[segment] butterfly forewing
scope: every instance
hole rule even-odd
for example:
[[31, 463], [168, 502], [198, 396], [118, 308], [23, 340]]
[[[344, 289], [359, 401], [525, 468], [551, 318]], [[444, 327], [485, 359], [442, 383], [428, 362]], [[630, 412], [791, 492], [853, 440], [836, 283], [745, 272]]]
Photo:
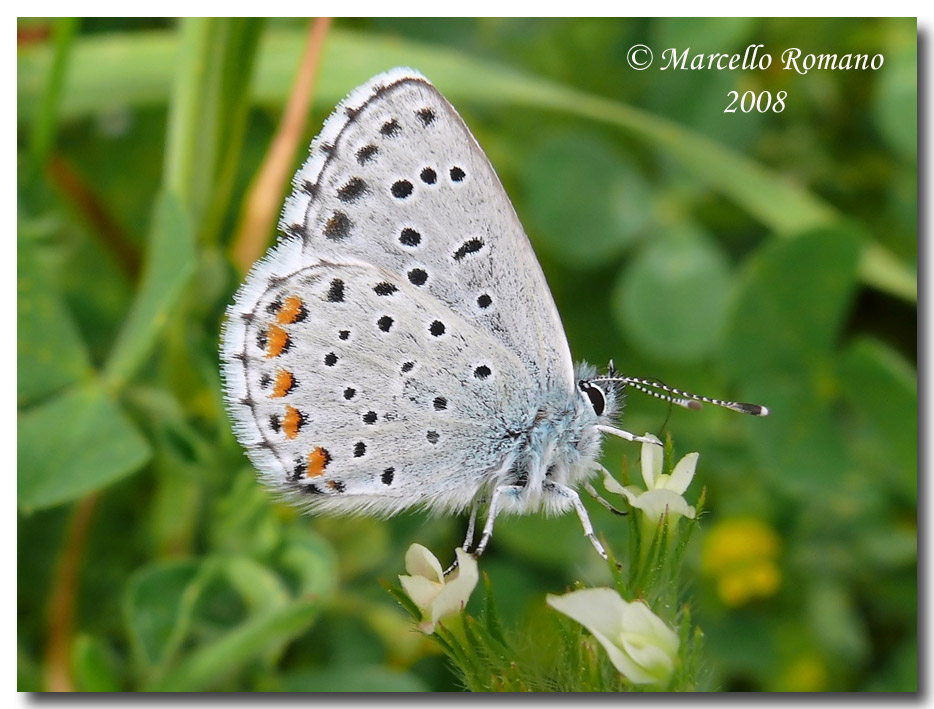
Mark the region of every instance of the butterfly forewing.
[[340, 263], [354, 258], [399, 274], [458, 314], [474, 321], [519, 358], [542, 386], [557, 383], [572, 387], [572, 363], [561, 323], [540, 267], [509, 199], [491, 165], [457, 112], [425, 78], [409, 70], [390, 72], [355, 91], [329, 121], [313, 148], [308, 163], [295, 175], [296, 191], [287, 203], [281, 224], [283, 232], [302, 235], [307, 257]]

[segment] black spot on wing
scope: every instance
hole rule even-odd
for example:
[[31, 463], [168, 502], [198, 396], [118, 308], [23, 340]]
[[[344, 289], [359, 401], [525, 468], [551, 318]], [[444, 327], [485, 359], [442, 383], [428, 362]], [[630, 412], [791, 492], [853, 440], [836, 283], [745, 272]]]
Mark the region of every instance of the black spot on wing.
[[435, 112], [431, 108], [425, 107], [415, 112], [417, 117], [424, 127], [427, 127], [435, 121], [436, 117]]
[[356, 153], [356, 157], [358, 164], [363, 165], [375, 159], [379, 152], [379, 150], [377, 146], [371, 144], [361, 147]]
[[481, 250], [485, 244], [480, 238], [471, 238], [463, 243], [455, 252], [453, 256], [455, 261], [460, 261], [465, 258], [468, 254], [472, 254]]
[[343, 212], [339, 211], [335, 211], [326, 224], [324, 230], [324, 236], [330, 240], [334, 241], [338, 241], [346, 238], [350, 235], [353, 224], [347, 215]]

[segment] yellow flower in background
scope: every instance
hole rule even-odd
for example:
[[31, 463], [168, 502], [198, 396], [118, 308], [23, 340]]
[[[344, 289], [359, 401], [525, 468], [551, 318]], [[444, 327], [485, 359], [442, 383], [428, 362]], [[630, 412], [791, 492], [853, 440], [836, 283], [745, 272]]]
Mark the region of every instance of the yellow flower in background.
[[427, 548], [418, 544], [412, 544], [405, 554], [405, 567], [410, 575], [400, 575], [399, 580], [405, 592], [422, 613], [422, 620], [418, 626], [421, 631], [427, 634], [433, 633], [437, 623], [444, 618], [462, 611], [478, 581], [478, 566], [473, 556], [459, 548], [455, 551], [458, 563], [457, 569], [446, 578], [439, 561]]
[[829, 683], [829, 670], [823, 659], [814, 652], [806, 652], [791, 661], [779, 674], [777, 678], [778, 683], [775, 689], [782, 692], [812, 692], [827, 691]]
[[616, 669], [635, 684], [666, 683], [671, 676], [678, 658], [679, 639], [676, 633], [670, 628], [641, 601], [627, 602], [614, 590], [607, 588], [594, 588], [572, 592], [561, 596], [547, 595], [547, 604], [584, 626], [603, 646]]
[[702, 552], [702, 573], [714, 579], [719, 597], [727, 606], [740, 606], [755, 598], [768, 597], [777, 591], [781, 582], [781, 573], [776, 560], [780, 551], [781, 542], [775, 531], [763, 521], [755, 518], [736, 518], [722, 520], [715, 524], [705, 539]]

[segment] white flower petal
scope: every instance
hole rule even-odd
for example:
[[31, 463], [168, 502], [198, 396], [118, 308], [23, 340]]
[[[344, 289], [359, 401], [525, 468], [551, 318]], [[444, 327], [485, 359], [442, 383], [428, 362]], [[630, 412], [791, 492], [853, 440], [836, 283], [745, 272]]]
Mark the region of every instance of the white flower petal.
[[646, 492], [636, 486], [626, 486], [625, 488], [621, 488], [620, 492], [633, 507], [639, 507], [638, 500], [639, 497], [646, 494]]
[[470, 597], [479, 579], [477, 562], [472, 556], [461, 549], [457, 549], [458, 568], [444, 586], [431, 605], [431, 622], [436, 622], [447, 616], [462, 611]]
[[676, 465], [666, 486], [670, 489], [680, 494], [685, 491], [693, 479], [699, 455], [696, 451], [685, 455]]
[[622, 643], [623, 652], [629, 655], [633, 664], [637, 665], [647, 678], [643, 680], [644, 683], [653, 682], [666, 682], [674, 670], [674, 658], [656, 645], [652, 644], [650, 640], [643, 637], [629, 639], [624, 635]]
[[683, 497], [671, 490], [661, 489], [647, 491], [634, 499], [627, 496], [631, 505], [642, 510], [649, 519], [657, 521], [667, 510], [671, 518], [682, 516], [693, 519], [696, 514], [695, 509], [687, 504]]
[[421, 576], [438, 583], [444, 583], [443, 570], [437, 558], [425, 547], [419, 544], [412, 544], [407, 550], [404, 561], [406, 570], [411, 576]]
[[593, 588], [580, 590], [560, 596], [547, 594], [546, 601], [550, 606], [579, 623], [592, 632], [600, 632], [610, 636], [618, 635], [623, 630], [622, 621], [626, 603], [614, 590], [607, 588]]
[[[678, 637], [642, 602], [625, 602], [615, 591], [605, 588], [579, 590], [562, 596], [547, 595], [548, 604], [584, 626], [603, 646], [616, 669], [634, 683], [648, 683], [668, 680], [673, 669], [678, 647]], [[632, 628], [627, 624], [627, 620], [632, 621]]]
[[668, 489], [669, 487], [670, 476], [666, 474], [661, 474], [656, 477], [654, 485], [654, 489]]
[[604, 473], [604, 486], [607, 491], [618, 494], [623, 495], [625, 494], [623, 486], [607, 472]]
[[646, 442], [642, 444], [641, 455], [641, 463], [642, 475], [648, 490], [654, 489], [657, 476], [661, 474], [663, 460], [664, 450], [659, 439], [650, 433], [646, 433], [644, 437], [655, 441], [658, 445], [652, 443]]
[[422, 621], [418, 626], [426, 635], [434, 632], [435, 624], [444, 617], [461, 611], [465, 605], [477, 583], [479, 576], [476, 560], [462, 549], [456, 549], [458, 569], [445, 580], [439, 561], [422, 545], [414, 544], [406, 552], [406, 567], [411, 575], [400, 575], [399, 580], [406, 593], [422, 613]]
[[420, 576], [408, 576], [400, 575], [399, 580], [404, 591], [420, 610], [424, 611], [431, 607], [432, 603], [441, 591], [443, 586], [424, 577]]
[[627, 603], [623, 618], [623, 623], [628, 633], [641, 635], [652, 638], [653, 644], [672, 654], [677, 653], [679, 642], [678, 636], [641, 600]]
[[595, 638], [601, 643], [614, 667], [622, 674], [635, 684], [647, 684], [657, 681], [657, 677], [644, 669], [622, 648], [600, 632], [591, 630]]

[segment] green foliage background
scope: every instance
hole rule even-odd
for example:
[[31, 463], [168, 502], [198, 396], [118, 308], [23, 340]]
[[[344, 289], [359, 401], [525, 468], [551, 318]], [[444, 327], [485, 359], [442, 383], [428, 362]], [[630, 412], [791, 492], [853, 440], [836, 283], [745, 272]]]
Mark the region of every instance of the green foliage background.
[[[675, 411], [636, 393], [628, 399], [625, 424], [633, 432], [671, 430], [678, 453], [701, 452], [693, 500], [706, 485], [706, 511], [689, 550], [693, 620], [703, 628], [710, 689], [913, 690], [917, 687], [917, 456], [916, 299], [917, 215], [917, 27], [914, 19], [673, 19], [619, 20], [338, 20], [326, 40], [307, 140], [340, 98], [372, 75], [397, 65], [412, 65], [427, 75], [461, 112], [498, 170], [537, 251], [561, 311], [574, 356], [711, 395], [766, 403], [774, 416], [754, 421], [721, 410]], [[226, 255], [243, 196], [278, 121], [306, 37], [304, 21], [20, 20], [18, 63], [18, 688], [47, 689], [56, 670], [82, 690], [458, 690], [433, 641], [419, 635], [377, 581], [396, 579], [406, 546], [416, 540], [445, 557], [461, 540], [464, 521], [413, 514], [386, 521], [302, 518], [263, 491], [231, 433], [220, 395], [217, 348], [221, 316], [239, 280]], [[571, 517], [503, 519], [480, 569], [488, 573], [501, 618], [539, 637], [555, 622], [543, 599], [575, 582], [609, 586], [607, 571]], [[721, 523], [750, 519], [779, 537], [777, 589], [739, 603], [725, 601], [704, 565], [719, 553], [709, 534]], [[758, 42], [776, 59], [767, 72], [659, 71], [662, 49], [737, 53]], [[792, 46], [807, 52], [884, 54], [881, 70], [798, 74], [780, 70], [779, 54]], [[733, 91], [788, 91], [784, 113], [723, 114]], [[594, 506], [594, 525], [618, 554], [626, 548], [627, 526]], [[652, 47], [657, 64], [643, 73], [628, 68], [625, 53], [636, 42]], [[603, 461], [615, 473], [639, 456], [635, 447], [610, 442]]]

